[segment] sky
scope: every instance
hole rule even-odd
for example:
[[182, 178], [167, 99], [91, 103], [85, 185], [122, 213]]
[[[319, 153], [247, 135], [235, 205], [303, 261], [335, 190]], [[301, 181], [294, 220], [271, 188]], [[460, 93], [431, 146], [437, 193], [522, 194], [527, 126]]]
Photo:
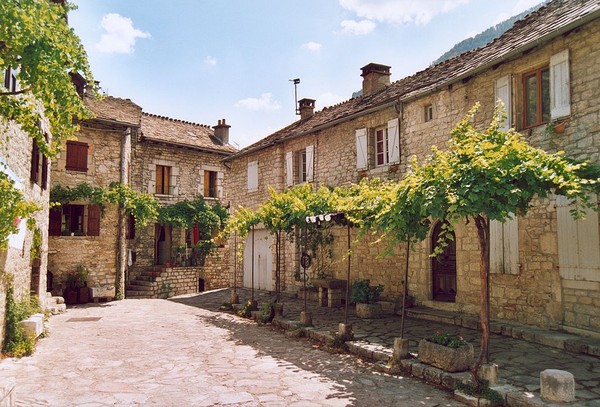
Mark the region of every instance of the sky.
[[293, 79], [300, 78], [297, 88], [298, 99], [306, 98], [315, 99], [316, 110], [347, 100], [361, 88], [360, 68], [372, 62], [391, 66], [391, 81], [396, 81], [426, 68], [453, 45], [537, 4], [540, 0], [177, 0], [72, 0], [79, 8], [69, 14], [69, 23], [81, 40], [87, 52], [93, 75], [105, 93], [111, 96], [130, 99], [150, 113], [212, 126], [223, 118], [230, 126], [230, 143], [239, 148], [249, 145], [297, 120]]

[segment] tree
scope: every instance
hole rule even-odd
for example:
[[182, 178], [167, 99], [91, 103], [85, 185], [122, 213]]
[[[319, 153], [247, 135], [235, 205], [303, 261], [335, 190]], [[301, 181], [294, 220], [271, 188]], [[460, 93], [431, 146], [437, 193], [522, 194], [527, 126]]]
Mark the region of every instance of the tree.
[[[79, 74], [86, 78], [88, 89], [93, 91], [95, 87], [85, 51], [79, 39], [68, 25], [65, 15], [75, 7], [67, 3], [47, 0], [3, 0], [0, 4], [0, 15], [2, 19], [0, 26], [0, 73], [10, 68], [16, 70], [21, 89], [15, 90], [0, 87], [0, 116], [5, 120], [12, 120], [37, 141], [41, 152], [50, 157], [56, 154], [64, 140], [73, 138], [78, 128], [73, 121], [90, 118], [90, 114], [87, 110], [72, 81], [71, 74]], [[49, 143], [45, 142], [43, 129], [37, 124], [48, 119], [49, 129], [53, 137]]]
[[[471, 371], [478, 386], [480, 385], [478, 371], [488, 351], [489, 337], [489, 220], [504, 222], [514, 215], [525, 215], [535, 197], [545, 198], [551, 193], [563, 195], [580, 204], [580, 208], [597, 208], [597, 203], [590, 200], [590, 193], [598, 192], [600, 185], [600, 167], [592, 163], [576, 161], [565, 157], [562, 152], [551, 154], [531, 146], [515, 130], [503, 131], [499, 128], [503, 119], [501, 112], [502, 106], [498, 106], [490, 125], [485, 131], [478, 131], [472, 123], [479, 106], [477, 103], [452, 132], [452, 139], [446, 151], [435, 150], [422, 167], [414, 163], [412, 171], [407, 177], [413, 185], [417, 186], [416, 193], [417, 200], [422, 206], [422, 215], [448, 222], [449, 230], [457, 220], [474, 221], [479, 239], [480, 255], [481, 300], [480, 319], [482, 331], [481, 352]], [[581, 216], [582, 212], [573, 212], [573, 216]]]

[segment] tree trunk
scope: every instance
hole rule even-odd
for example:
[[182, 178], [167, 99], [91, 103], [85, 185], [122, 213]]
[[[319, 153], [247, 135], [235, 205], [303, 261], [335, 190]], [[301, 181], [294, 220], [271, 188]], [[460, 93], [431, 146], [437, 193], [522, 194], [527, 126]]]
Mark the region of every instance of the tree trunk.
[[471, 371], [478, 390], [480, 389], [481, 383], [479, 376], [479, 370], [488, 353], [489, 341], [489, 221], [484, 217], [479, 215], [474, 218], [477, 229], [480, 247], [480, 268], [481, 290], [481, 299], [480, 322], [482, 331], [481, 344], [481, 349], [479, 357], [471, 368]]
[[281, 247], [280, 249], [281, 244], [280, 239], [281, 235], [281, 231], [279, 229], [276, 233], [276, 303], [280, 302], [280, 271], [281, 262], [280, 255]]

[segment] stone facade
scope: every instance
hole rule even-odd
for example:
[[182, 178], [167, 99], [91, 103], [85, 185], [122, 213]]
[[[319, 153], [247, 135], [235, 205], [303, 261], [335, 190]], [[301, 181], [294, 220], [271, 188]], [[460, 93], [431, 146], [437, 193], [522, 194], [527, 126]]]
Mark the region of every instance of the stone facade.
[[[510, 125], [522, 133], [529, 143], [550, 152], [563, 150], [571, 157], [600, 162], [600, 96], [594, 91], [600, 83], [600, 11], [597, 5], [586, 9], [585, 19], [579, 13], [584, 6], [555, 1], [528, 17], [493, 43], [477, 51], [462, 55], [396, 82], [385, 85], [385, 79], [372, 80], [363, 75], [363, 96], [316, 112], [225, 159], [231, 168], [226, 185], [233, 208], [240, 206], [256, 209], [268, 196], [268, 186], [280, 191], [292, 184], [306, 181], [297, 177], [294, 159], [304, 151], [310, 152], [311, 179], [305, 180], [316, 185], [337, 186], [357, 181], [364, 176], [399, 179], [406, 173], [411, 156], [421, 160], [430, 153], [432, 146], [444, 149], [454, 126], [479, 101], [481, 107], [475, 119], [477, 127], [484, 129], [492, 119], [496, 98], [502, 99], [500, 86], [502, 79], [507, 81]], [[557, 197], [536, 199], [527, 215], [518, 218], [511, 235], [494, 234], [493, 239], [518, 241], [515, 258], [508, 268], [508, 260], [491, 274], [491, 316], [537, 326], [568, 329], [600, 337], [599, 286], [600, 264], [592, 265], [590, 270], [567, 270], [561, 252], [567, 244], [559, 231], [563, 221]], [[410, 255], [408, 289], [418, 304], [456, 312], [477, 313], [480, 304], [479, 245], [474, 224], [456, 224], [456, 291], [453, 300], [438, 301], [432, 292], [432, 236], [415, 246]], [[551, 125], [524, 126], [524, 77], [530, 72], [546, 67], [558, 57], [566, 55], [571, 111], [553, 120]], [[385, 242], [373, 245], [376, 235], [356, 239], [356, 231], [352, 231], [351, 280], [369, 278], [373, 284], [384, 284], [383, 298], [395, 300], [402, 293], [405, 247], [395, 247], [392, 257], [379, 256], [385, 248]], [[397, 127], [399, 135], [399, 159], [377, 166], [374, 138], [381, 128], [390, 132]], [[346, 228], [334, 228], [332, 277], [346, 279]], [[293, 277], [300, 269], [296, 243], [286, 243], [284, 250], [283, 274], [284, 289], [294, 290], [302, 284]], [[582, 238], [593, 258], [598, 257], [598, 224], [591, 226], [590, 238]], [[249, 189], [251, 165], [258, 166], [258, 188]], [[557, 19], [557, 15], [571, 16], [568, 24]], [[553, 126], [562, 122], [567, 129], [554, 131]], [[365, 145], [359, 143], [360, 136], [366, 139]], [[372, 89], [374, 83], [384, 87]], [[598, 220], [592, 213], [590, 221]]]
[[[33, 139], [13, 123], [2, 123], [0, 127], [0, 160], [3, 166], [0, 170], [8, 173], [20, 184], [19, 188], [26, 200], [36, 203], [40, 209], [32, 215], [41, 240], [39, 248], [40, 254], [39, 260], [32, 258], [31, 251], [34, 244], [34, 232], [27, 228], [24, 219], [20, 224], [20, 234], [9, 237], [8, 248], [0, 252], [0, 348], [4, 338], [5, 309], [8, 278], [12, 276], [15, 301], [20, 301], [31, 294], [38, 297], [43, 305], [46, 298], [46, 275], [48, 244], [48, 188], [44, 186], [42, 172], [46, 174], [46, 182], [49, 182], [48, 162], [40, 159], [38, 163], [38, 175], [37, 180], [33, 181], [31, 176], [33, 149]], [[42, 170], [42, 165], [46, 165], [46, 171]]]

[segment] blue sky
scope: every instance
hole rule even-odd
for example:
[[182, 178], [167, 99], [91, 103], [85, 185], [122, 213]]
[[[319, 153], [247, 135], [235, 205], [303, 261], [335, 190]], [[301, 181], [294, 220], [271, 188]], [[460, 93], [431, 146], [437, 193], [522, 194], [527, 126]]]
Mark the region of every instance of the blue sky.
[[246, 146], [299, 119], [295, 114], [293, 78], [300, 78], [297, 97], [316, 99], [316, 110], [348, 99], [361, 88], [360, 67], [372, 62], [390, 65], [393, 82], [423, 69], [456, 43], [536, 4], [542, 0], [215, 0], [73, 0], [79, 9], [70, 14], [69, 22], [85, 46], [95, 78], [108, 95], [132, 99], [147, 112], [213, 126], [223, 117], [231, 125], [230, 140], [239, 147]]

